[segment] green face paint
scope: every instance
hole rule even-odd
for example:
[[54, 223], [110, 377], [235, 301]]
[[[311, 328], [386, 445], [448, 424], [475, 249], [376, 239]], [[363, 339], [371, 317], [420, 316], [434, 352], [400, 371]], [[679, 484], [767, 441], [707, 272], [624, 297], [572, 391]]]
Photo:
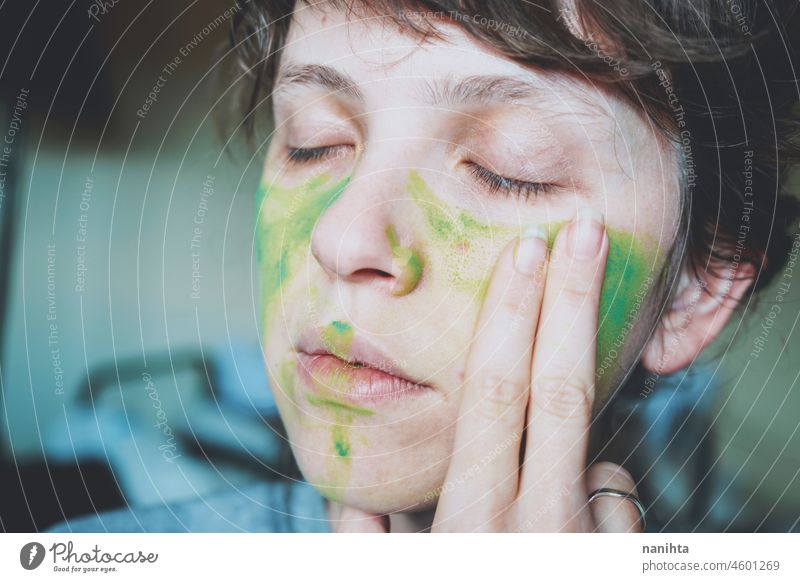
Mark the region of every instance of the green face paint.
[[339, 457], [345, 458], [349, 457], [350, 451], [350, 441], [349, 436], [343, 426], [335, 425], [333, 431], [333, 436], [334, 450]]
[[326, 497], [333, 500], [339, 499], [343, 488], [347, 486], [350, 477], [352, 446], [350, 433], [354, 418], [358, 416], [367, 417], [375, 414], [372, 410], [341, 401], [329, 396], [317, 396], [313, 394], [308, 394], [307, 399], [310, 404], [323, 410], [333, 417], [333, 423], [330, 428], [331, 445], [327, 471], [328, 476], [325, 482], [316, 484], [321, 494]]
[[256, 194], [256, 244], [262, 289], [261, 306], [264, 319], [282, 285], [290, 279], [308, 251], [313, 230], [321, 215], [337, 200], [348, 184], [349, 176], [333, 184], [328, 175], [322, 174], [309, 179], [301, 185], [293, 188], [287, 188], [262, 182]]
[[[316, 484], [321, 493], [328, 498], [336, 500], [342, 488], [347, 486], [351, 469], [350, 465], [352, 452], [351, 431], [357, 417], [369, 417], [375, 414], [373, 410], [337, 398], [337, 394], [345, 394], [354, 383], [349, 368], [323, 373], [317, 372], [313, 374], [314, 391], [306, 395], [307, 403], [325, 413], [323, 418], [332, 418], [330, 426], [330, 447], [326, 483]], [[341, 348], [343, 342], [349, 347], [353, 334], [352, 326], [344, 322], [334, 321], [325, 330]]]
[[388, 225], [386, 231], [393, 257], [393, 263], [399, 274], [397, 280], [395, 287], [392, 291], [393, 295], [398, 296], [406, 295], [416, 287], [422, 275], [424, 262], [421, 256], [410, 247], [401, 246], [392, 225]]
[[[353, 445], [351, 441], [351, 432], [356, 420], [373, 416], [375, 412], [367, 408], [338, 399], [336, 395], [346, 392], [352, 381], [347, 371], [314, 375], [315, 391], [305, 395], [305, 401], [325, 414], [319, 416], [297, 411], [297, 404], [294, 400], [297, 365], [296, 359], [286, 360], [279, 368], [278, 373], [280, 385], [280, 393], [291, 401], [289, 410], [281, 409], [285, 421], [290, 421], [290, 428], [300, 427], [300, 431], [323, 428], [330, 436], [326, 471], [324, 477], [317, 477], [313, 483], [323, 496], [335, 501], [340, 499], [350, 480]], [[346, 334], [353, 329], [348, 324], [336, 322], [337, 333]], [[357, 444], [369, 446], [365, 436], [358, 434]]]
[[354, 329], [348, 323], [340, 321], [332, 321], [321, 331], [322, 339], [325, 344], [327, 349], [334, 355], [342, 359], [348, 359], [350, 348], [355, 334]]
[[[408, 294], [424, 278], [427, 291], [429, 275], [434, 288], [461, 293], [456, 299], [465, 305], [473, 299], [482, 300], [500, 250], [528, 225], [505, 226], [484, 222], [464, 210], [448, 205], [435, 195], [418, 174], [411, 172], [407, 189], [419, 208], [420, 223], [415, 225], [415, 247], [424, 249], [424, 256], [402, 245], [393, 229], [387, 228], [385, 232], [394, 259], [401, 274], [395, 292], [399, 295]], [[262, 321], [271, 322], [265, 317], [278, 302], [281, 288], [299, 274], [308, 258], [313, 230], [318, 220], [347, 187], [349, 177], [336, 182], [325, 176], [318, 176], [297, 187], [261, 186], [257, 194], [257, 246], [262, 289]], [[283, 397], [293, 403], [283, 418], [292, 429], [324, 439], [319, 450], [327, 455], [327, 469], [314, 479], [316, 486], [328, 499], [341, 499], [350, 482], [352, 462], [368, 444], [365, 440], [366, 430], [359, 428], [358, 423], [368, 424], [376, 412], [336, 398], [353, 386], [352, 369], [345, 368], [316, 379], [318, 388], [308, 395], [295, 389], [298, 363], [293, 359], [274, 370]], [[654, 245], [626, 231], [608, 228], [610, 247], [600, 304], [598, 340], [598, 374], [615, 361], [651, 283], [654, 266], [659, 266]], [[324, 340], [332, 353], [345, 358], [351, 348], [355, 330], [347, 322], [337, 321], [329, 324], [323, 331]], [[550, 246], [565, 221], [545, 223]], [[315, 287], [308, 290], [314, 306], [318, 304]], [[316, 418], [310, 411], [311, 406], [321, 412]], [[297, 397], [307, 412], [298, 411]], [[389, 312], [388, 319], [403, 311]]]
[[347, 413], [360, 416], [371, 416], [375, 413], [372, 410], [345, 402], [340, 401], [334, 398], [326, 396], [323, 397], [310, 394], [307, 397], [308, 402], [313, 405], [322, 409], [336, 413]]
[[[428, 253], [431, 260], [438, 259], [438, 268], [447, 268], [447, 283], [451, 289], [469, 294], [482, 301], [491, 277], [493, 264], [485, 261], [495, 261], [501, 249], [524, 230], [525, 226], [512, 227], [482, 222], [465, 211], [450, 206], [433, 193], [418, 173], [409, 171], [408, 191], [423, 213], [433, 250]], [[657, 257], [656, 244], [645, 237], [635, 237], [627, 231], [608, 227], [609, 251], [599, 308], [597, 347], [598, 375], [602, 375], [611, 362], [616, 360], [632, 326], [643, 305], [643, 301], [653, 282], [654, 269], [661, 266]], [[558, 232], [568, 221], [561, 220], [541, 225], [547, 233], [548, 245], [551, 249]]]
[[426, 242], [432, 247], [428, 252], [429, 255], [438, 254], [440, 261], [439, 268], [446, 267], [445, 279], [449, 288], [472, 295], [479, 299], [484, 297], [493, 267], [490, 261], [497, 257], [502, 247], [514, 237], [519, 235], [521, 229], [481, 222], [462, 209], [455, 208], [442, 201], [427, 185], [417, 172], [409, 171], [408, 190], [411, 197], [415, 201], [425, 217], [430, 236]]

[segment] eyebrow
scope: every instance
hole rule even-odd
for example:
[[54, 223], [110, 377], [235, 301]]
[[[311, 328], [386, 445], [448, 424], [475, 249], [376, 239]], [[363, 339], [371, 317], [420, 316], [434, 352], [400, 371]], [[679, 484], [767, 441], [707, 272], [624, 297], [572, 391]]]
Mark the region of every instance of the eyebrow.
[[487, 105], [500, 102], [512, 102], [532, 97], [541, 92], [541, 88], [529, 82], [518, 77], [490, 75], [475, 75], [460, 79], [456, 79], [451, 76], [425, 81], [419, 96], [424, 103], [431, 105], [457, 106], [462, 105]]
[[[444, 105], [453, 107], [461, 105], [486, 105], [494, 103], [511, 102], [533, 97], [543, 92], [541, 87], [519, 77], [490, 75], [475, 75], [457, 79], [450, 76], [437, 79], [424, 79], [423, 84], [417, 94], [420, 101], [429, 105]], [[318, 88], [343, 95], [354, 101], [363, 102], [365, 98], [353, 78], [329, 66], [320, 64], [288, 64], [282, 67], [275, 85], [275, 94], [292, 86], [305, 86]]]
[[282, 67], [275, 85], [274, 94], [292, 86], [307, 86], [325, 89], [331, 92], [343, 94], [355, 101], [363, 102], [364, 98], [355, 81], [347, 75], [339, 72], [334, 68], [326, 65], [312, 64], [301, 65], [295, 64], [290, 64]]

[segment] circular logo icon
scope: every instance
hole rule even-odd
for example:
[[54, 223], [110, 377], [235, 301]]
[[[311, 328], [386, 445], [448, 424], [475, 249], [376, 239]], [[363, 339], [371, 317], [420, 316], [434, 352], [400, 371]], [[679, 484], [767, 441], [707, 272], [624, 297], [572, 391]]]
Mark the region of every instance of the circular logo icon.
[[23, 546], [20, 552], [20, 562], [23, 568], [27, 570], [32, 570], [41, 565], [45, 557], [45, 549], [43, 545], [37, 542], [30, 542]]

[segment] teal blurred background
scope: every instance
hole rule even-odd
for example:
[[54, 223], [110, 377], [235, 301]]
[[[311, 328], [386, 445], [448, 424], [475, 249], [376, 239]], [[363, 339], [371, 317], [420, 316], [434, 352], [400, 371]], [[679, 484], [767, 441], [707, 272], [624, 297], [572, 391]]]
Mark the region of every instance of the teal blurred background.
[[[160, 4], [119, 2], [96, 20], [88, 16], [89, 2], [33, 9], [26, 2], [0, 8], [0, 24], [9, 61], [2, 71], [0, 130], [20, 126], [11, 146], [9, 176], [2, 201], [3, 232], [0, 444], [3, 458], [0, 522], [7, 531], [39, 529], [71, 515], [119, 505], [168, 502], [271, 476], [280, 465], [283, 440], [268, 427], [274, 414], [258, 346], [252, 215], [261, 159], [238, 141], [221, 137], [219, 122], [233, 107], [217, 74], [236, 71], [230, 58], [214, 67], [237, 4], [206, 1]], [[14, 111], [20, 91], [28, 95], [25, 106]], [[148, 95], [157, 86], [158, 92], [146, 111]]]

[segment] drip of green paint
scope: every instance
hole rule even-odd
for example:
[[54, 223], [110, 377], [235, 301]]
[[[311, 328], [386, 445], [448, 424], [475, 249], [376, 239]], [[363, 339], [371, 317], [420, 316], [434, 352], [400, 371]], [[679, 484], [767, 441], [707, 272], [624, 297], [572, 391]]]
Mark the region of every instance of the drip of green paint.
[[350, 453], [350, 441], [348, 432], [345, 427], [335, 424], [332, 430], [333, 446], [335, 453], [342, 458], [348, 458]]

